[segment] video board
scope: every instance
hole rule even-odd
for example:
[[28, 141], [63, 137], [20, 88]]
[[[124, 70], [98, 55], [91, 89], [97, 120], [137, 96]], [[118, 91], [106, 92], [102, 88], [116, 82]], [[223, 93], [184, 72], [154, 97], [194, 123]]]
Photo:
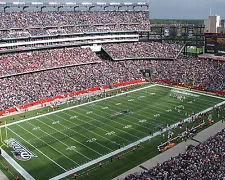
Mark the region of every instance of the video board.
[[224, 34], [218, 33], [205, 33], [205, 53], [218, 54], [225, 54], [225, 34], [223, 33]]

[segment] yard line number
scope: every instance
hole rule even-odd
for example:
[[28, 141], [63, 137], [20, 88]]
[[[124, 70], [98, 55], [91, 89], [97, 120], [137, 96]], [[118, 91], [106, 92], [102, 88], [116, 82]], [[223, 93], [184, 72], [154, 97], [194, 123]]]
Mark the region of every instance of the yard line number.
[[91, 111], [87, 111], [89, 112], [86, 112], [86, 114], [90, 114], [94, 112]]
[[66, 149], [66, 150], [70, 150], [71, 151], [76, 149], [76, 147], [75, 146], [71, 146], [67, 148]]
[[75, 119], [79, 116], [71, 116], [70, 119]]
[[106, 135], [110, 136], [116, 133], [113, 131], [109, 132], [104, 135]]
[[91, 138], [93, 139], [89, 139], [85, 142], [91, 143], [96, 141], [98, 139], [94, 138]]
[[58, 124], [61, 122], [59, 121], [56, 121], [52, 122], [53, 125]]
[[161, 115], [159, 114], [155, 114], [154, 117], [159, 117]]
[[31, 129], [35, 131], [36, 130], [40, 130], [42, 128], [38, 127], [33, 127], [35, 128]]
[[140, 124], [141, 123], [147, 122], [146, 121], [144, 118], [143, 120], [139, 120]]
[[122, 128], [126, 129], [131, 128], [133, 126], [129, 125], [127, 125]]

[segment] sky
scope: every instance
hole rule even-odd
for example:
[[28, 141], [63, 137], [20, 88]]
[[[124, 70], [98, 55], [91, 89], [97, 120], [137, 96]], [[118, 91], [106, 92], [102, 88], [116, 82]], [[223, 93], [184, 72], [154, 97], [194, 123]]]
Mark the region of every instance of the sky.
[[151, 19], [205, 19], [209, 16], [210, 12], [210, 7], [212, 15], [216, 15], [214, 14], [220, 15], [222, 19], [225, 19], [225, 0], [109, 0], [56, 0], [0, 0], [1, 3], [1, 1], [10, 2], [18, 2], [16, 1], [25, 2], [149, 2], [150, 6], [150, 13]]
[[225, 19], [225, 0], [150, 0], [150, 12], [151, 18], [156, 19], [206, 19], [210, 14], [210, 7], [211, 9], [211, 14], [214, 15], [216, 14], [221, 16], [222, 19]]

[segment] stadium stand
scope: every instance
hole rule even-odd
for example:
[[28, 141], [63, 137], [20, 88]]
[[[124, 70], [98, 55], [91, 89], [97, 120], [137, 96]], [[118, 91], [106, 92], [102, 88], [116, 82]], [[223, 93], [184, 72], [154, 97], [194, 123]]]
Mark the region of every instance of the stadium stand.
[[[113, 43], [103, 44], [102, 48], [110, 57], [103, 58], [98, 56], [88, 48], [74, 47], [61, 47], [49, 49], [29, 50], [32, 46], [21, 46], [15, 47], [15, 50], [27, 50], [22, 52], [0, 54], [0, 111], [60, 95], [96, 87], [111, 86], [116, 83], [138, 80], [145, 78], [140, 70], [150, 69], [152, 80], [158, 82], [172, 82], [180, 84], [194, 85], [213, 92], [225, 90], [225, 66], [223, 62], [200, 59], [194, 57], [178, 56], [185, 45], [180, 43], [156, 42], [126, 42], [122, 43]], [[43, 40], [51, 40], [52, 35], [66, 35], [79, 33], [83, 33], [85, 37], [96, 32], [101, 36], [102, 32], [118, 32], [122, 31], [133, 32], [150, 30], [152, 26], [186, 26], [186, 24], [159, 24], [151, 25], [149, 21], [149, 11], [122, 11], [62, 11], [39, 12], [0, 12], [0, 44], [16, 42], [22, 42], [33, 41], [40, 40], [42, 36], [48, 36]], [[157, 164], [154, 168], [147, 170], [140, 174], [136, 173], [128, 175], [124, 180], [139, 180], [192, 179], [222, 179], [225, 173], [224, 166], [224, 147], [225, 129], [205, 142], [190, 150], [161, 164]], [[158, 40], [165, 35], [151, 32], [151, 38]], [[9, 50], [4, 46], [0, 51]], [[36, 46], [45, 46], [45, 42]], [[68, 46], [70, 42], [65, 42]], [[192, 27], [196, 25], [188, 25]], [[62, 38], [59, 36], [54, 38]], [[79, 37], [75, 35], [72, 37]], [[172, 59], [171, 61], [165, 59]]]
[[148, 42], [134, 42], [130, 43], [118, 43], [104, 44], [103, 47], [108, 54], [114, 59], [116, 60], [121, 59], [127, 59], [156, 58], [175, 58], [179, 53], [184, 45], [176, 43], [172, 43]]
[[[0, 110], [8, 109], [8, 108], [55, 96], [60, 95], [74, 91], [91, 88], [92, 87], [99, 87], [125, 81], [129, 81], [143, 79], [144, 77], [140, 70], [151, 67], [152, 71], [152, 78], [155, 79], [168, 80], [180, 83], [184, 83], [184, 75], [186, 71], [188, 83], [192, 84], [192, 73], [195, 73], [195, 84], [213, 90], [224, 90], [225, 86], [224, 79], [225, 75], [224, 64], [223, 62], [201, 61], [195, 58], [181, 57], [174, 61], [160, 60], [156, 60], [148, 61], [150, 60], [116, 61], [104, 60], [101, 62], [94, 64], [89, 64], [62, 68], [43, 71], [21, 75], [2, 78], [0, 80], [1, 93], [2, 93], [0, 100], [1, 105]], [[58, 51], [53, 50], [50, 57], [57, 56], [55, 60], [47, 60], [46, 53], [42, 54], [42, 51], [36, 52], [35, 57], [42, 57], [42, 58], [37, 58], [41, 63], [36, 66], [43, 68], [56, 66], [65, 63], [71, 64], [74, 61], [68, 57], [74, 55], [68, 50], [69, 54], [64, 53], [60, 55]], [[18, 60], [21, 57], [16, 55], [18, 61], [15, 61], [10, 57], [8, 61], [4, 61], [4, 69], [0, 72], [7, 72], [16, 73], [22, 69], [21, 67], [25, 67], [29, 70], [32, 70], [33, 66], [38, 61], [32, 61], [26, 65], [27, 59], [26, 61], [22, 59]], [[69, 61], [66, 61], [60, 56], [66, 56]], [[81, 52], [80, 57], [85, 56]], [[40, 61], [43, 57], [44, 61]]]
[[[110, 43], [101, 45], [103, 49], [112, 59], [99, 57], [88, 48], [75, 47], [57, 48], [37, 50], [32, 50], [14, 53], [6, 53], [0, 55], [0, 111], [60, 95], [96, 87], [110, 86], [116, 83], [138, 80], [145, 78], [140, 70], [151, 69], [151, 77], [153, 81], [158, 81], [174, 82], [180, 84], [194, 85], [214, 92], [225, 90], [225, 69], [224, 62], [204, 60], [192, 57], [178, 56], [185, 44], [178, 43], [156, 42], [126, 42], [124, 43]], [[150, 25], [149, 11], [59, 11], [55, 12], [0, 12], [0, 39], [10, 39], [20, 38], [22, 42], [27, 42], [25, 38], [29, 37], [59, 35], [93, 32], [109, 32], [150, 30], [151, 26], [163, 26], [161, 25]], [[134, 173], [125, 178], [127, 180], [146, 179], [144, 180], [165, 179], [222, 179], [225, 173], [224, 168], [224, 148], [225, 129], [209, 140], [190, 150], [161, 164], [157, 164], [154, 168], [146, 171], [141, 174]], [[153, 39], [160, 39], [160, 35], [152, 31]], [[31, 46], [18, 47], [15, 48], [26, 49]], [[8, 42], [4, 40], [0, 42], [2, 44]], [[44, 42], [38, 46], [45, 46]], [[7, 50], [7, 48], [0, 48], [0, 50]], [[166, 59], [173, 59], [172, 61], [164, 60]], [[180, 24], [175, 26], [185, 26]]]
[[224, 62], [204, 60], [200, 60], [196, 58], [192, 57], [179, 57], [177, 60], [173, 61], [152, 61], [153, 74], [153, 78], [164, 80], [166, 80], [183, 84], [185, 80], [187, 84], [192, 85], [193, 81], [196, 86], [203, 87], [211, 91], [214, 91], [219, 90], [224, 91], [225, 87], [225, 69]]
[[148, 11], [60, 11], [58, 12], [16, 12], [0, 13], [1, 22], [0, 23], [0, 38], [9, 38], [37, 36], [45, 35], [66, 34], [84, 32], [92, 32], [113, 31], [136, 30], [150, 30], [149, 15]]
[[[3, 71], [1, 71], [0, 76], [3, 76], [38, 70], [42, 70], [52, 68], [76, 64], [95, 62], [99, 62], [101, 61], [90, 49], [78, 47], [71, 48], [67, 48], [51, 49], [31, 51], [7, 54], [0, 56], [0, 60]], [[111, 56], [112, 58], [119, 59], [124, 59], [128, 58], [133, 59], [154, 58], [159, 57], [163, 59], [166, 58], [171, 58], [175, 56], [180, 52], [181, 44], [176, 44], [152, 42], [137, 42], [133, 43], [105, 44], [104, 47]], [[130, 48], [136, 49], [131, 51], [130, 52]]]
[[73, 47], [71, 48], [49, 49], [45, 50], [31, 51], [18, 53], [6, 54], [0, 56], [0, 60], [1, 66], [3, 70], [1, 71], [0, 76], [3, 76], [15, 74], [27, 72], [38, 70], [42, 70], [64, 66], [86, 63], [100, 62], [101, 60], [97, 55], [90, 50], [92, 49], [86, 48], [77, 47]]
[[[19, 105], [27, 104], [27, 103], [58, 95], [63, 95], [63, 94], [82, 89], [87, 89], [91, 87], [98, 87], [104, 85], [109, 85], [113, 83], [121, 82], [126, 81], [130, 81], [136, 79], [141, 79], [142, 77], [135, 64], [132, 66], [133, 62], [127, 62], [126, 64], [119, 62], [113, 63], [115, 62], [107, 61], [101, 63], [70, 67], [38, 72], [34, 73], [27, 74], [0, 79], [1, 85], [1, 89], [2, 95], [0, 99], [1, 105], [0, 110], [2, 110]], [[127, 69], [128, 66], [134, 67], [130, 72], [131, 68]]]
[[142, 20], [142, 23], [149, 23], [149, 13], [146, 11], [62, 11], [58, 12], [18, 12], [4, 13], [0, 13], [1, 20], [0, 26], [2, 29], [7, 28], [22, 28], [27, 27], [25, 28], [31, 27], [60, 26], [65, 25], [98, 24], [117, 24], [136, 23], [140, 23], [140, 20]]

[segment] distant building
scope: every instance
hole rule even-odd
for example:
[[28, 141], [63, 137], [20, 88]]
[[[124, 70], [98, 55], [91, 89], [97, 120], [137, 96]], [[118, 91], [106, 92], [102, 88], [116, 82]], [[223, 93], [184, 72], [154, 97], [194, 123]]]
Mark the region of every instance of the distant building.
[[221, 27], [221, 20], [220, 16], [216, 15], [212, 16], [209, 16], [208, 19], [204, 20], [205, 29], [204, 32], [207, 33], [217, 33], [218, 31], [218, 27]]

